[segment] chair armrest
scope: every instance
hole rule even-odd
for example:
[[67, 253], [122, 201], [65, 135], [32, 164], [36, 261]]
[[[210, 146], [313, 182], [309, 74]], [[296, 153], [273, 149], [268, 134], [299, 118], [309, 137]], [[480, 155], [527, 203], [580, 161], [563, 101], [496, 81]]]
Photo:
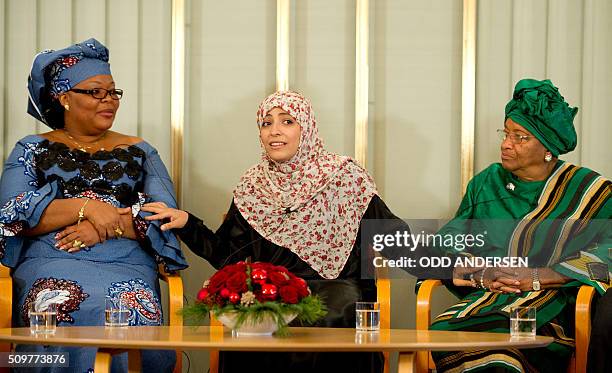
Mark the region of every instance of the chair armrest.
[[377, 301], [380, 305], [380, 329], [389, 329], [391, 326], [391, 281], [389, 277], [388, 270], [386, 267], [376, 268], [375, 277], [376, 275], [376, 283]]
[[[439, 286], [443, 285], [440, 280], [435, 280], [429, 279], [423, 281], [418, 289], [416, 301], [416, 330], [428, 330], [431, 323], [431, 301], [434, 289]], [[419, 351], [416, 353], [415, 372], [428, 372], [430, 364], [430, 351]]]
[[[219, 350], [215, 349], [211, 349], [209, 352], [209, 373], [218, 373], [219, 367]], [[210, 319], [211, 335], [219, 337], [223, 335], [223, 324], [214, 316], [211, 311], [209, 314]]]
[[431, 300], [434, 289], [439, 286], [442, 286], [442, 282], [439, 280], [433, 280], [429, 279], [424, 281], [420, 286], [417, 294], [416, 303], [416, 330], [428, 330], [431, 323]]
[[3, 278], [10, 277], [10, 268], [4, 266], [0, 264], [0, 278]]
[[[379, 273], [380, 268], [377, 268], [377, 275], [376, 283], [377, 293], [377, 300], [380, 305], [380, 329], [391, 329], [391, 281], [386, 275], [386, 271], [384, 273]], [[384, 366], [383, 373], [389, 373], [390, 369], [390, 357], [388, 352], [383, 352], [384, 358]], [[384, 275], [387, 277], [382, 277]]]
[[13, 300], [12, 287], [12, 279], [10, 275], [10, 268], [0, 265], [0, 328], [10, 328], [12, 320], [12, 304]]
[[579, 373], [586, 372], [588, 349], [590, 340], [591, 328], [591, 307], [592, 301], [596, 292], [593, 287], [586, 285], [582, 285], [579, 290], [576, 301], [575, 318], [575, 341], [576, 349], [575, 353], [576, 357], [576, 372]]
[[[161, 263], [158, 267], [158, 271], [160, 279], [168, 283], [169, 307], [169, 326], [183, 326], [183, 317], [180, 312], [183, 307], [183, 294], [184, 294], [182, 278], [178, 272], [174, 273], [170, 273], [166, 272], [164, 267]], [[180, 350], [176, 350], [176, 364], [173, 373], [178, 373], [182, 372], [182, 353]]]
[[[12, 285], [12, 279], [10, 276], [10, 268], [0, 265], [0, 328], [10, 328], [12, 323], [12, 304], [13, 300]], [[9, 352], [13, 349], [11, 343], [0, 343], [0, 352]], [[9, 368], [4, 368], [0, 367], [0, 373], [9, 372]]]
[[176, 273], [169, 273], [164, 270], [160, 264], [159, 269], [159, 275], [162, 280], [168, 282], [169, 304], [169, 326], [183, 326], [183, 318], [180, 312], [183, 307], [183, 283], [180, 274]]

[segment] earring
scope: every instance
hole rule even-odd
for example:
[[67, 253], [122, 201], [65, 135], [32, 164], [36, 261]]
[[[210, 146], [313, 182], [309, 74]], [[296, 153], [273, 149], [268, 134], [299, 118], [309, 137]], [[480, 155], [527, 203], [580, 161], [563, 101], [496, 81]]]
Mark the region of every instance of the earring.
[[65, 104], [64, 107], [66, 111], [69, 111], [70, 109], [69, 105], [67, 104]]
[[553, 158], [551, 153], [549, 152], [547, 152], [544, 158], [545, 162], [550, 162], [552, 159]]

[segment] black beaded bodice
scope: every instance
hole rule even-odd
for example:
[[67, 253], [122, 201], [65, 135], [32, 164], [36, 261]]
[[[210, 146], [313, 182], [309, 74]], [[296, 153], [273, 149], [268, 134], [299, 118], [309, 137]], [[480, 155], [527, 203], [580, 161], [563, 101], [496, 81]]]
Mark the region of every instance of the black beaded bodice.
[[45, 140], [37, 144], [34, 159], [37, 181], [39, 187], [51, 182], [57, 182], [64, 198], [73, 198], [88, 192], [116, 205], [130, 206], [138, 200], [138, 192], [142, 192], [143, 166], [145, 159], [145, 152], [137, 146], [117, 147], [111, 150], [100, 150], [94, 153], [88, 153], [75, 149], [71, 149], [64, 143]]

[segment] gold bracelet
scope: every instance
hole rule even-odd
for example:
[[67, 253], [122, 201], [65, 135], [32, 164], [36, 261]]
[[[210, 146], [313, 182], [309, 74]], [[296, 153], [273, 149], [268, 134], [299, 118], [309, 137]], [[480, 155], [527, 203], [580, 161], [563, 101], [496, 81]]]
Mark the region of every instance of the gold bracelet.
[[81, 224], [79, 223], [86, 217], [84, 216], [85, 208], [86, 206], [89, 201], [89, 199], [86, 199], [85, 203], [83, 204], [78, 213], [78, 218], [77, 225]]

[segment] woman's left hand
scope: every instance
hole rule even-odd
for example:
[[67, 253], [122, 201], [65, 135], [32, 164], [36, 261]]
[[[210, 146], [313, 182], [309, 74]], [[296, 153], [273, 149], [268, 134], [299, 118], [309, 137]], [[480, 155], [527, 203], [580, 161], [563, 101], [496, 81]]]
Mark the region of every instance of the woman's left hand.
[[[530, 291], [534, 290], [533, 289], [532, 269], [528, 268], [511, 268], [512, 276], [509, 276], [508, 273], [501, 273], [496, 277], [491, 285], [493, 289], [505, 287], [511, 287], [520, 290], [515, 292]], [[502, 291], [505, 289], [499, 289], [503, 292], [509, 292], [507, 291]]]
[[477, 287], [484, 285], [489, 291], [501, 293], [520, 293], [521, 291], [518, 287], [520, 283], [514, 278], [516, 274], [512, 269], [491, 267], [487, 268], [479, 267], [455, 267], [453, 275], [453, 284], [456, 286], [468, 286]]
[[87, 219], [77, 224], [69, 226], [55, 235], [56, 242], [55, 246], [60, 250], [64, 250], [70, 253], [73, 253], [79, 251], [84, 248], [93, 246], [101, 241], [97, 231], [93, 225]]
[[557, 272], [551, 268], [543, 267], [538, 268], [512, 268], [513, 276], [499, 276], [494, 280], [496, 281], [507, 284], [515, 280], [516, 285], [514, 286], [522, 291], [534, 291], [533, 287], [534, 277], [534, 270], [537, 271], [537, 276], [541, 289], [558, 287], [573, 280], [571, 278]]

